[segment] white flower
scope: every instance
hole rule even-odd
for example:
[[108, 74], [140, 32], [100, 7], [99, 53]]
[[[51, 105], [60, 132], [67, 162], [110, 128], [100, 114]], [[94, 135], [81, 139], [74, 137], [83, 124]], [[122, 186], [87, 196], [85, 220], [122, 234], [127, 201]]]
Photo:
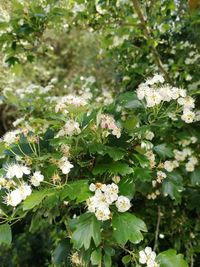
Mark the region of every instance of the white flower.
[[93, 192], [97, 191], [95, 190], [100, 190], [105, 191], [106, 189], [106, 185], [101, 183], [94, 183], [96, 184], [92, 183], [91, 183], [89, 187], [89, 190]]
[[148, 140], [152, 140], [154, 137], [154, 133], [151, 131], [146, 131], [145, 136], [146, 139]]
[[147, 106], [148, 107], [154, 107], [156, 105], [160, 104], [162, 100], [162, 98], [158, 92], [154, 91], [150, 94], [149, 95], [148, 94], [146, 98]]
[[27, 167], [23, 165], [17, 164], [10, 164], [12, 165], [7, 165], [5, 169], [6, 169], [6, 178], [11, 179], [15, 177], [20, 178], [22, 178], [24, 173], [25, 174], [27, 175], [30, 174], [30, 169]]
[[35, 186], [36, 187], [40, 185], [40, 181], [41, 183], [44, 179], [44, 176], [42, 175], [40, 171], [37, 171], [33, 173], [33, 175], [30, 180], [31, 184]]
[[187, 154], [183, 152], [185, 151], [180, 151], [175, 149], [174, 151], [173, 149], [173, 151], [175, 155], [175, 159], [178, 161], [184, 161], [187, 155]]
[[196, 138], [198, 137], [192, 136], [190, 139], [192, 144], [196, 143], [198, 139]]
[[122, 137], [121, 136], [121, 129], [117, 127], [116, 127], [112, 130], [112, 134], [118, 138]]
[[73, 120], [68, 120], [66, 124], [64, 125], [63, 129], [62, 129], [58, 132], [57, 137], [61, 136], [65, 136], [66, 135], [71, 136], [75, 134], [79, 134], [81, 131], [79, 125], [79, 123]]
[[191, 162], [187, 162], [185, 166], [187, 171], [189, 172], [193, 172], [195, 167], [195, 165]]
[[194, 108], [195, 106], [194, 102], [196, 101], [190, 96], [187, 96], [183, 98], [179, 98], [177, 102], [181, 105], [183, 105], [183, 108], [186, 109], [190, 110]]
[[95, 196], [90, 197], [89, 199], [87, 199], [86, 203], [89, 211], [94, 213], [96, 210], [98, 206], [98, 198]]
[[121, 179], [120, 176], [115, 175], [115, 176], [112, 177], [112, 181], [117, 184], [119, 183]]
[[3, 141], [9, 145], [16, 142], [18, 138], [18, 134], [20, 133], [20, 130], [16, 130], [8, 132], [3, 136]]
[[168, 102], [171, 101], [172, 97], [171, 87], [167, 85], [165, 86], [161, 86], [163, 87], [159, 88], [159, 92], [163, 100], [164, 101]]
[[116, 202], [115, 203], [116, 206], [119, 212], [124, 212], [128, 210], [128, 208], [129, 210], [131, 206], [130, 201], [127, 197], [123, 196], [119, 196]]
[[177, 99], [178, 99], [180, 94], [180, 90], [178, 88], [174, 87], [172, 88], [171, 89], [171, 95], [172, 99], [176, 100]]
[[21, 195], [22, 200], [26, 199], [26, 197], [30, 195], [32, 191], [31, 186], [27, 185], [26, 183], [22, 183], [18, 188], [19, 191]]
[[20, 190], [18, 189], [16, 189], [14, 190], [7, 194], [7, 195], [5, 199], [6, 204], [9, 205], [14, 206], [14, 207], [18, 205], [22, 200], [22, 196]]
[[152, 85], [158, 83], [164, 83], [164, 77], [163, 76], [159, 74], [155, 74], [152, 78], [147, 80], [146, 83], [150, 85]]
[[192, 150], [188, 147], [189, 148], [184, 148], [182, 152], [185, 156], [191, 156], [192, 154]]
[[95, 192], [95, 196], [98, 200], [97, 199], [98, 203], [98, 207], [106, 207], [110, 205], [111, 203], [112, 205], [112, 201], [109, 196], [109, 195], [106, 194], [99, 190], [96, 190]]
[[102, 129], [106, 129], [111, 130], [113, 135], [114, 135], [118, 138], [120, 138], [121, 134], [121, 129], [117, 126], [115, 121], [113, 117], [109, 115], [105, 114], [102, 114], [100, 120], [100, 125]]
[[174, 169], [174, 165], [172, 161], [165, 161], [164, 164], [164, 169], [168, 171], [168, 172], [172, 172]]
[[157, 171], [157, 182], [159, 183], [163, 182], [161, 181], [167, 177], [166, 173], [165, 173], [161, 171]]
[[[13, 122], [13, 126], [15, 127], [21, 123], [23, 120], [24, 122], [24, 119], [26, 118], [22, 117], [17, 119]], [[20, 130], [15, 130], [18, 131]]]
[[155, 155], [152, 150], [150, 150], [146, 152], [145, 155], [148, 159], [150, 163], [150, 168], [154, 168], [156, 163], [155, 160]]
[[146, 247], [145, 249], [139, 252], [139, 262], [142, 264], [146, 264], [147, 266], [148, 267], [158, 267], [160, 266], [156, 263], [155, 258], [156, 260], [156, 254], [150, 247]]
[[179, 89], [179, 95], [182, 97], [186, 97], [186, 90], [184, 89]]
[[95, 214], [98, 220], [103, 221], [110, 219], [110, 211], [108, 207], [100, 207], [96, 210]]
[[195, 165], [198, 163], [198, 159], [194, 156], [192, 156], [189, 158], [189, 162]]
[[63, 173], [63, 174], [67, 174], [71, 171], [69, 170], [74, 167], [70, 162], [69, 162], [67, 157], [62, 157], [59, 163], [59, 166]]
[[195, 117], [195, 113], [189, 110], [184, 110], [183, 115], [182, 114], [181, 119], [187, 123], [192, 123], [193, 122]]
[[116, 184], [112, 183], [112, 184], [107, 185], [105, 191], [105, 195], [109, 198], [111, 203], [117, 200], [118, 198], [118, 190], [119, 192], [118, 187]]

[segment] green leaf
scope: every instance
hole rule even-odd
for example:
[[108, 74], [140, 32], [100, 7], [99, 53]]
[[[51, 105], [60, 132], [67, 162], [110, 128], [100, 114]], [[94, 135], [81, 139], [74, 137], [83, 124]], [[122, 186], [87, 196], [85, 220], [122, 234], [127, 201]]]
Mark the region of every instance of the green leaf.
[[103, 259], [103, 260], [105, 267], [111, 267], [112, 265], [112, 261], [110, 256], [106, 254], [104, 254]]
[[33, 208], [41, 203], [44, 198], [54, 193], [55, 191], [51, 189], [52, 190], [46, 190], [36, 191], [34, 192], [24, 200], [23, 204], [23, 208], [24, 212], [26, 210], [34, 209]]
[[52, 263], [55, 264], [62, 264], [64, 262], [68, 261], [68, 259], [70, 255], [70, 239], [67, 239], [60, 241], [55, 249], [52, 254]]
[[97, 249], [93, 251], [91, 255], [91, 262], [93, 265], [97, 265], [101, 263], [102, 253], [101, 249]]
[[165, 144], [161, 144], [154, 147], [155, 152], [162, 158], [165, 159], [163, 158], [169, 157], [173, 157], [174, 155], [171, 148], [170, 149], [169, 145], [164, 143]]
[[122, 106], [124, 106], [126, 108], [131, 109], [138, 108], [142, 107], [142, 105], [140, 101], [139, 101], [135, 92], [128, 92], [121, 94], [118, 98], [118, 100]]
[[127, 255], [123, 257], [122, 260], [123, 264], [125, 264], [125, 265], [129, 263], [131, 260], [132, 259], [130, 255]]
[[124, 122], [123, 121], [123, 126], [128, 133], [129, 133], [133, 132], [138, 122], [139, 122], [138, 117], [134, 116], [130, 117], [132, 118], [125, 119], [127, 120]]
[[134, 170], [134, 178], [135, 176], [138, 180], [144, 182], [153, 180], [152, 179], [152, 171], [148, 168], [135, 167]]
[[187, 262], [183, 259], [183, 255], [179, 254], [177, 255], [175, 250], [171, 249], [166, 251], [165, 251], [159, 254], [156, 259], [157, 262], [160, 263], [160, 267], [188, 267], [188, 266]]
[[196, 168], [191, 174], [191, 184], [195, 186], [196, 185], [200, 185], [200, 168]]
[[101, 155], [105, 155], [107, 154], [115, 161], [120, 160], [125, 156], [126, 152], [124, 149], [116, 147], [105, 146], [105, 145], [97, 143], [94, 143], [90, 145], [89, 148], [90, 153], [94, 154], [96, 153]]
[[178, 185], [172, 181], [170, 180], [164, 180], [162, 184], [162, 189], [163, 193], [166, 197], [168, 194], [171, 198], [172, 199], [177, 201], [178, 204], [181, 200], [181, 193], [184, 189], [182, 185]]
[[93, 213], [86, 213], [82, 215], [81, 214], [77, 221], [75, 226], [76, 228], [77, 229], [73, 232], [71, 240], [74, 245], [74, 247], [78, 249], [82, 247], [84, 247], [86, 251], [90, 246], [92, 239], [97, 247], [99, 245], [101, 241], [100, 226], [100, 222], [98, 221]]
[[68, 183], [62, 191], [61, 190], [60, 196], [61, 200], [63, 200], [67, 197], [69, 197], [70, 200], [76, 200], [77, 203], [80, 203], [84, 201], [90, 197], [91, 196], [91, 192], [89, 191], [88, 180], [81, 180], [77, 181]]
[[9, 224], [5, 223], [6, 224], [1, 224], [0, 227], [0, 244], [5, 244], [10, 245], [12, 240], [12, 235], [11, 228]]
[[134, 215], [126, 212], [127, 213], [120, 213], [122, 214], [116, 213], [114, 214], [112, 220], [113, 232], [113, 236], [117, 243], [122, 244], [120, 245], [125, 245], [128, 240], [133, 243], [136, 244], [143, 240], [143, 236], [141, 232], [141, 231], [146, 232], [147, 230], [145, 223]]
[[123, 195], [129, 198], [130, 199], [134, 196], [135, 190], [135, 184], [132, 176], [128, 177], [125, 177], [120, 180], [119, 185], [118, 183], [120, 195]]
[[133, 172], [133, 170], [128, 164], [121, 162], [110, 162], [112, 163], [108, 164], [97, 165], [94, 167], [93, 172], [94, 175], [101, 174], [108, 172], [117, 175], [117, 174], [121, 175], [124, 175], [129, 174]]

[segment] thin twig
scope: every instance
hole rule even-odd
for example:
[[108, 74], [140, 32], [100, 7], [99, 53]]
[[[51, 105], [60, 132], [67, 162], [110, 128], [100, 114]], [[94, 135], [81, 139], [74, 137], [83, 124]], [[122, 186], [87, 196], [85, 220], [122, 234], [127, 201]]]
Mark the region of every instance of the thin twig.
[[155, 251], [157, 247], [158, 243], [158, 237], [160, 224], [161, 216], [160, 210], [160, 206], [158, 206], [158, 213], [157, 222], [155, 236], [154, 246], [153, 250]]
[[134, 8], [138, 16], [141, 23], [142, 29], [143, 27], [144, 34], [147, 39], [149, 42], [151, 49], [152, 52], [154, 57], [155, 62], [159, 69], [161, 73], [163, 73], [164, 76], [167, 82], [172, 83], [172, 82], [167, 72], [163, 66], [163, 64], [161, 60], [160, 56], [154, 44], [154, 39], [153, 39], [151, 31], [146, 22], [146, 20], [144, 16], [138, 0], [133, 0], [133, 2]]

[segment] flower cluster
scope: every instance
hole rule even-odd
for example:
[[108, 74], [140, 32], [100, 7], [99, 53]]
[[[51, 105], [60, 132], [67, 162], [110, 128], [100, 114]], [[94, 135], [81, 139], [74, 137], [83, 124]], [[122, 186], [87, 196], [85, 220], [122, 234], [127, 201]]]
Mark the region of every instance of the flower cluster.
[[109, 207], [110, 205], [115, 204], [119, 212], [124, 212], [128, 210], [131, 206], [130, 201], [127, 197], [123, 196], [118, 196], [119, 190], [118, 186], [114, 183], [106, 185], [106, 184], [99, 183], [93, 184], [92, 182], [89, 187], [90, 191], [95, 192], [94, 196], [90, 197], [87, 201], [88, 210], [91, 212], [95, 213], [97, 219], [103, 221], [107, 220], [111, 218], [111, 213]]
[[59, 164], [59, 167], [62, 171], [63, 174], [67, 174], [71, 171], [69, 170], [74, 167], [70, 162], [69, 163], [68, 157], [63, 156], [59, 161], [58, 166]]
[[[5, 175], [0, 177], [0, 189], [3, 189], [7, 191], [7, 195], [5, 197], [5, 203], [14, 207], [21, 203], [28, 196], [32, 193], [32, 186], [36, 187], [40, 185], [40, 184], [44, 179], [44, 177], [39, 170], [33, 173], [33, 175], [29, 176], [31, 172], [30, 168], [22, 164], [14, 163], [11, 164], [7, 165], [4, 170], [5, 170]], [[26, 181], [23, 180], [24, 176], [26, 177]]]
[[165, 173], [162, 171], [157, 171], [157, 175], [156, 180], [153, 180], [152, 183], [153, 187], [157, 186], [155, 185], [158, 184], [162, 183], [162, 181], [167, 177], [166, 173]]
[[156, 262], [156, 254], [152, 249], [151, 247], [146, 247], [145, 249], [139, 252], [139, 262], [142, 264], [146, 264], [146, 267], [157, 267], [161, 266]]
[[187, 158], [187, 162], [185, 166], [186, 167], [186, 171], [190, 172], [194, 171], [195, 166], [197, 165], [198, 161], [197, 157], [193, 155], [193, 151], [188, 147], [186, 147], [182, 150], [178, 150], [176, 149], [173, 151], [174, 153], [175, 160], [168, 160], [164, 162], [164, 169], [169, 172], [172, 172], [175, 168], [179, 167], [180, 163], [186, 160]]
[[145, 99], [147, 108], [150, 108], [160, 104], [163, 102], [169, 102], [172, 100], [177, 100], [177, 103], [181, 106], [182, 106], [183, 113], [181, 117], [181, 119], [187, 123], [189, 123], [193, 122], [195, 118], [195, 113], [191, 110], [195, 107], [194, 103], [194, 99], [186, 94], [186, 90], [173, 87], [167, 84], [168, 85], [159, 85], [164, 83], [164, 79], [162, 75], [156, 74], [155, 74], [153, 78], [149, 79], [144, 83], [140, 84], [138, 89], [137, 90], [137, 96], [139, 100], [141, 100]]
[[87, 103], [86, 99], [85, 99], [82, 97], [75, 95], [70, 94], [65, 96], [64, 96], [58, 99], [55, 108], [55, 113], [62, 112], [65, 114], [69, 113], [68, 108], [70, 107], [68, 106], [73, 106], [78, 107], [85, 106]]
[[17, 88], [19, 89], [14, 88], [14, 89], [6, 87], [3, 92], [5, 96], [6, 98], [10, 92], [19, 98], [23, 100], [27, 99], [25, 98], [31, 98], [29, 97], [34, 96], [34, 98], [39, 99], [40, 96], [46, 94], [51, 90], [52, 90], [53, 86], [50, 81], [50, 83], [46, 86], [44, 87], [40, 85], [36, 84], [28, 84], [30, 85], [23, 87], [25, 88]]
[[155, 167], [156, 163], [155, 159], [155, 155], [152, 150], [148, 150], [145, 154], [145, 155], [149, 161], [150, 167], [152, 169]]
[[19, 129], [15, 129], [17, 130], [10, 131], [5, 134], [1, 140], [7, 144], [5, 145], [9, 145], [13, 143], [14, 143], [19, 140], [20, 129], [19, 131]]
[[120, 138], [121, 134], [121, 129], [117, 126], [115, 121], [113, 117], [107, 114], [102, 114], [100, 118], [100, 124], [101, 128], [106, 130], [105, 135], [106, 136], [107, 136], [111, 133], [108, 131], [111, 131], [112, 135], [117, 136], [115, 137]]
[[61, 130], [58, 133], [56, 137], [65, 136], [71, 136], [75, 134], [79, 134], [81, 131], [79, 125], [79, 123], [73, 120], [68, 120]]

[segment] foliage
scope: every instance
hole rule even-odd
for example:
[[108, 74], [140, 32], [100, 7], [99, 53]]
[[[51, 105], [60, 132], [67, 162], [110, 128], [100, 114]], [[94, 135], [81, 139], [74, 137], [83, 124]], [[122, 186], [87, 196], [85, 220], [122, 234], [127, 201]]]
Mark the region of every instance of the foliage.
[[[0, 104], [2, 126], [0, 130], [2, 134], [0, 145], [0, 238], [2, 266], [83, 266], [178, 267], [199, 266], [200, 239], [199, 206], [199, 192], [200, 178], [199, 157], [200, 137], [198, 124], [200, 120], [199, 99], [200, 88], [199, 75], [200, 68], [199, 43], [199, 8], [197, 3], [171, 0], [141, 1], [136, 0], [86, 1], [82, 0], [70, 1], [41, 0], [29, 1], [13, 0], [0, 4], [1, 91]], [[38, 258], [38, 262], [34, 262], [33, 258]], [[7, 256], [12, 250], [12, 257]]]

